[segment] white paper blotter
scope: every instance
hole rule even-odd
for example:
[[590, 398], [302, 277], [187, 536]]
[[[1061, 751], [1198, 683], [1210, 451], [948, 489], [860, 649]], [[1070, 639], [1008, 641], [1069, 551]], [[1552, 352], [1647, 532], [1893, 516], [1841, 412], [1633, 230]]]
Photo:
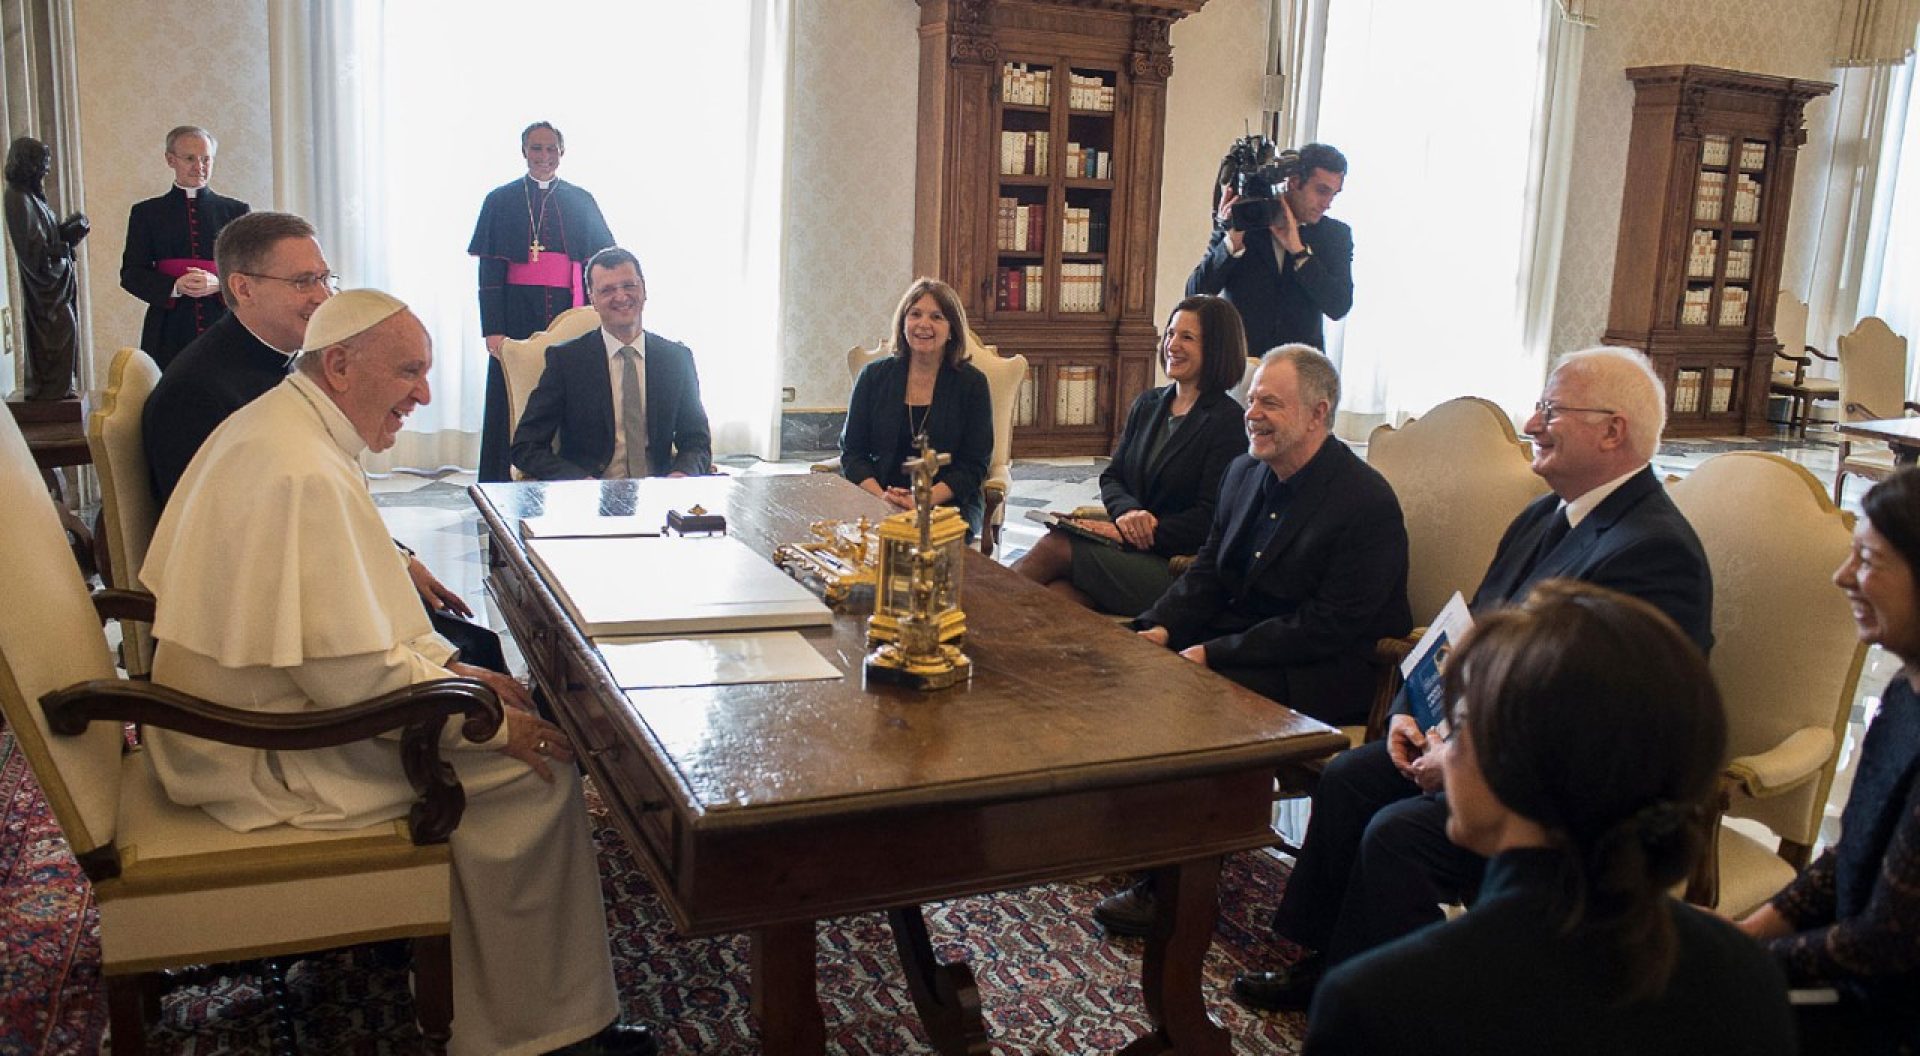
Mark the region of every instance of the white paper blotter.
[[629, 537], [539, 538], [527, 540], [527, 552], [586, 637], [620, 635], [670, 635], [824, 625], [831, 623], [832, 613], [815, 595], [738, 540], [725, 537]]
[[642, 637], [595, 638], [595, 643], [619, 687], [628, 690], [677, 687], [839, 679], [842, 673], [796, 631], [775, 631], [680, 638]]
[[520, 527], [522, 539], [584, 537], [659, 536], [665, 523], [664, 509], [641, 515], [613, 516], [554, 514], [523, 518]]

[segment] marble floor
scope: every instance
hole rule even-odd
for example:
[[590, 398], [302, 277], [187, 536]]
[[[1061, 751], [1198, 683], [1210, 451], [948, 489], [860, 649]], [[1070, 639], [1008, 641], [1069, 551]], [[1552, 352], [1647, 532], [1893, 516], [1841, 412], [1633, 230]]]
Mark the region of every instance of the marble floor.
[[[505, 624], [483, 589], [483, 528], [465, 490], [473, 481], [471, 473], [445, 473], [423, 476], [401, 472], [374, 479], [371, 486], [391, 531], [473, 606], [478, 618], [499, 630]], [[1032, 510], [1064, 510], [1098, 501], [1098, 478], [1106, 459], [1087, 457], [1015, 461], [1014, 480], [999, 559], [1009, 563], [1029, 548], [1043, 529], [1025, 515]], [[1654, 465], [1664, 475], [1683, 476], [1712, 455], [1731, 450], [1772, 451], [1803, 465], [1830, 487], [1837, 462], [1834, 434], [1815, 427], [1804, 441], [1784, 437], [1666, 440]], [[1879, 703], [1879, 693], [1900, 667], [1897, 660], [1876, 646], [1867, 657], [1822, 837], [1832, 839], [1851, 779], [1854, 759], [1865, 725]], [[786, 461], [768, 462], [747, 458], [720, 460], [735, 475], [807, 473], [812, 459], [802, 452]], [[1849, 483], [1846, 507], [1856, 513], [1864, 485]], [[509, 660], [517, 665], [520, 659], [509, 642]]]

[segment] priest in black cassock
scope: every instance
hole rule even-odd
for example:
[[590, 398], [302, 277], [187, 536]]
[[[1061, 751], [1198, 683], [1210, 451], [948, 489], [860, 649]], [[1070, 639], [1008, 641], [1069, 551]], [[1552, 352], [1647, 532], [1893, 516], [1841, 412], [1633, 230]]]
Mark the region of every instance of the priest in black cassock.
[[130, 212], [120, 277], [121, 287], [148, 304], [139, 345], [165, 370], [178, 352], [227, 313], [214, 260], [214, 244], [226, 224], [249, 211], [248, 203], [216, 194], [207, 187], [218, 147], [214, 137], [202, 127], [182, 125], [171, 130], [166, 138], [165, 159], [174, 175], [174, 185], [165, 195], [135, 203]]
[[550, 122], [540, 121], [526, 127], [521, 137], [528, 175], [491, 191], [485, 199], [468, 251], [478, 259], [481, 326], [490, 355], [478, 481], [497, 482], [509, 480], [509, 405], [498, 351], [503, 340], [531, 337], [567, 308], [585, 303], [581, 267], [597, 252], [615, 242], [592, 194], [577, 186], [558, 180], [555, 174], [564, 152], [564, 138]]

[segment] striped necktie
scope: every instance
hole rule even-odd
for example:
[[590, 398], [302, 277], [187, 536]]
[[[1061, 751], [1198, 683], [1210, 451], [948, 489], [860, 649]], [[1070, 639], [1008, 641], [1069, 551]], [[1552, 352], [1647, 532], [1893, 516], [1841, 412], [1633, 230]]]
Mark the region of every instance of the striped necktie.
[[640, 368], [641, 356], [632, 346], [624, 346], [616, 353], [623, 359], [621, 428], [625, 449], [626, 475], [630, 480], [649, 476], [647, 450], [646, 409]]

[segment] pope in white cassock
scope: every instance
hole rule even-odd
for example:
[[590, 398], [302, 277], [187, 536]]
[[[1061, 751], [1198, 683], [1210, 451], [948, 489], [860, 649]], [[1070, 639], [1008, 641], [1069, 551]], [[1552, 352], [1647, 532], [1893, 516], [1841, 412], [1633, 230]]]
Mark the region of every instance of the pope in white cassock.
[[[286, 380], [221, 424], [193, 459], [158, 525], [141, 579], [156, 596], [154, 681], [230, 706], [280, 713], [347, 706], [414, 683], [447, 677], [453, 646], [434, 633], [369, 493], [357, 459], [362, 449], [386, 450], [413, 408], [429, 402], [430, 339], [418, 318], [399, 301], [381, 292], [356, 289], [330, 299], [312, 315], [297, 368]], [[466, 743], [452, 723], [442, 741], [466, 791], [466, 813], [451, 838], [454, 996], [451, 1051], [457, 1054], [575, 1053], [648, 1054], [655, 1046], [644, 1028], [620, 1024], [595, 855], [572, 752], [562, 731], [525, 710], [518, 686], [502, 693], [507, 719], [489, 744]], [[357, 827], [404, 816], [415, 797], [402, 769], [397, 736], [313, 751], [276, 752], [221, 745], [171, 731], [152, 730], [147, 753], [169, 796], [242, 831], [282, 823], [319, 829]]]

